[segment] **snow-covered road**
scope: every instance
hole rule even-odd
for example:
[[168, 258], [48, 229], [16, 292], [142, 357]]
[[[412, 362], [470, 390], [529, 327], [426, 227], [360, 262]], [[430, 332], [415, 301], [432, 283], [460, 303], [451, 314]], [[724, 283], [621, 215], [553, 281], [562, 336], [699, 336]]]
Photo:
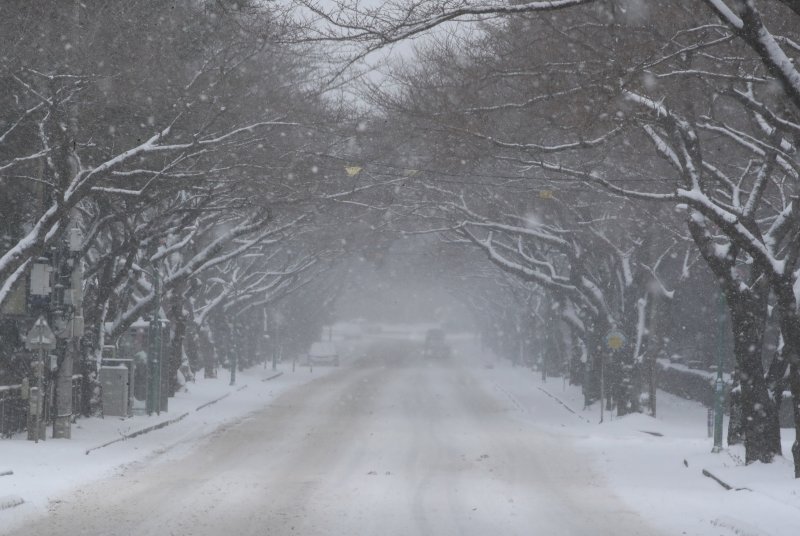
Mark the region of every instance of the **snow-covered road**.
[[617, 499], [570, 446], [570, 440], [521, 421], [512, 400], [486, 388], [470, 368], [422, 362], [409, 343], [388, 340], [364, 359], [285, 393], [264, 409], [215, 432], [184, 457], [128, 467], [119, 475], [72, 492], [53, 504], [48, 515], [12, 534], [151, 535], [323, 535], [524, 535], [653, 535], [659, 533]]

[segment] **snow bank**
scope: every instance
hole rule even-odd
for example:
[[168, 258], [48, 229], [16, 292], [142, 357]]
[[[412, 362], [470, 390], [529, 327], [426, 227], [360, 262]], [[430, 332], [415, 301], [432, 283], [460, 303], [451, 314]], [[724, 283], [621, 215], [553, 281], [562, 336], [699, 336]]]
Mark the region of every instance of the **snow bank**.
[[[666, 534], [709, 535], [795, 536], [800, 526], [800, 488], [793, 476], [791, 460], [781, 457], [771, 464], [743, 465], [744, 452], [741, 446], [730, 447], [717, 454], [711, 454], [712, 441], [707, 434], [707, 409], [701, 404], [658, 391], [657, 419], [640, 413], [615, 419], [606, 412], [604, 424], [600, 424], [600, 410], [597, 404], [584, 409], [580, 387], [566, 385], [560, 377], [542, 382], [538, 373], [510, 364], [478, 349], [472, 343], [459, 345], [458, 352], [461, 358], [472, 363], [476, 375], [487, 388], [508, 399], [510, 408], [522, 420], [569, 441], [590, 459], [594, 468], [617, 496]], [[789, 457], [793, 430], [783, 429], [783, 450]], [[702, 473], [705, 470], [731, 486], [729, 491]]]
[[[126, 418], [80, 419], [72, 426], [72, 440], [49, 439], [37, 444], [26, 440], [22, 433], [9, 440], [0, 440], [0, 458], [3, 472], [14, 472], [0, 478], [0, 502], [17, 507], [0, 508], [0, 533], [11, 529], [29, 517], [45, 512], [50, 501], [88, 482], [117, 473], [130, 464], [157, 459], [160, 464], [182, 456], [202, 442], [203, 438], [221, 426], [236, 421], [269, 404], [274, 398], [294, 386], [311, 381], [331, 372], [331, 369], [315, 368], [312, 374], [308, 368], [298, 367], [293, 374], [289, 363], [280, 365], [280, 370], [285, 373], [276, 377], [274, 370], [257, 367], [238, 373], [236, 386], [230, 386], [228, 376], [222, 373], [219, 379], [207, 379], [187, 384], [185, 390], [169, 400], [169, 411], [160, 415]], [[126, 438], [148, 428], [155, 428], [152, 432]], [[158, 427], [183, 415], [179, 421], [159, 429]]]

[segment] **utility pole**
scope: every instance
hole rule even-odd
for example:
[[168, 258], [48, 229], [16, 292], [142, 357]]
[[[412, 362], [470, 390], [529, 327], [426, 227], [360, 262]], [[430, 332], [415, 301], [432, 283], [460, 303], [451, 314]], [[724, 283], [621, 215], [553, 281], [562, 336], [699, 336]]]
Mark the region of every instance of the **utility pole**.
[[69, 310], [70, 317], [66, 324], [66, 329], [59, 335], [66, 340], [66, 347], [57, 372], [55, 405], [56, 413], [53, 424], [53, 438], [71, 439], [72, 397], [72, 378], [75, 358], [80, 354], [80, 340], [84, 332], [84, 323], [82, 307], [83, 299], [83, 275], [80, 254], [83, 237], [78, 224], [78, 210], [73, 210], [71, 220], [71, 226], [66, 235], [66, 249], [69, 253], [66, 266], [70, 269], [69, 276], [69, 286], [66, 292], [64, 302], [65, 313]]
[[723, 374], [724, 352], [724, 323], [725, 301], [724, 291], [720, 289], [718, 304], [718, 326], [717, 349], [717, 374], [715, 382], [714, 430], [714, 445], [712, 449], [712, 453], [719, 453], [722, 449], [723, 419], [723, 409], [724, 387]]
[[[75, 207], [70, 211], [68, 228], [59, 242], [55, 270], [57, 285], [62, 290], [56, 294], [56, 308], [51, 310], [51, 318], [57, 337], [63, 341], [59, 348], [60, 359], [56, 358], [55, 398], [52, 438], [71, 439], [71, 429], [73, 390], [72, 380], [74, 363], [80, 359], [80, 341], [84, 333], [84, 323], [82, 307], [83, 295], [83, 277], [81, 259], [82, 234], [79, 226], [80, 212]], [[62, 174], [73, 178], [79, 171], [79, 161], [75, 150], [78, 133], [78, 106], [74, 101], [63, 110], [57, 111], [57, 117], [66, 112], [68, 129], [57, 136], [63, 146], [55, 160]], [[69, 15], [68, 30], [72, 39], [78, 40], [81, 31], [80, 24], [81, 2], [73, 0]], [[72, 66], [76, 57], [71, 48], [65, 53], [66, 64]], [[52, 19], [59, 36], [63, 30], [63, 20]]]

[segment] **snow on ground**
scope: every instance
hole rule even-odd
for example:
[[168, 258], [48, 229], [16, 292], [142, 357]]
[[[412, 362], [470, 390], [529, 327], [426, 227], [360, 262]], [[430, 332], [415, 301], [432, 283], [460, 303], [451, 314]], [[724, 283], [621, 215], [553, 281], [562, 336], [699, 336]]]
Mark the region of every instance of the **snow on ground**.
[[[800, 485], [793, 475], [790, 451], [794, 430], [782, 430], [784, 456], [771, 464], [743, 465], [744, 452], [741, 446], [731, 447], [718, 454], [711, 454], [712, 440], [707, 437], [707, 409], [700, 404], [662, 392], [657, 393], [657, 418], [639, 414], [613, 419], [606, 411], [604, 424], [600, 424], [600, 410], [597, 404], [585, 409], [580, 387], [565, 385], [561, 378], [551, 378], [543, 383], [539, 373], [518, 367], [480, 351], [474, 343], [459, 343], [459, 358], [472, 360], [486, 386], [508, 398], [519, 411], [520, 419], [559, 434], [568, 435], [604, 476], [611, 489], [625, 502], [666, 533], [686, 535], [795, 536], [800, 528]], [[729, 491], [701, 473], [704, 469], [735, 488]], [[562, 403], [576, 413], [571, 413]]]
[[[300, 365], [292, 373], [292, 362], [279, 364], [280, 376], [264, 381], [277, 373], [270, 368], [259, 366], [238, 373], [236, 386], [229, 386], [229, 372], [221, 370], [218, 379], [200, 379], [187, 385], [185, 390], [169, 400], [169, 411], [160, 415], [121, 418], [115, 417], [80, 419], [72, 426], [72, 440], [48, 440], [33, 444], [22, 434], [8, 440], [0, 440], [0, 474], [12, 470], [12, 475], [0, 476], [0, 528], [10, 529], [26, 518], [46, 511], [50, 499], [72, 488], [114, 474], [130, 464], [155, 458], [164, 461], [184, 456], [214, 430], [227, 423], [234, 422], [263, 407], [286, 390], [327, 374], [333, 368], [315, 367], [312, 372]], [[189, 414], [175, 424], [86, 453], [90, 449], [147, 427], [179, 417], [185, 413]], [[2, 509], [2, 504], [15, 507]], [[222, 397], [217, 403], [207, 404]]]
[[519, 422], [512, 405], [495, 391], [483, 389], [473, 370], [454, 361], [422, 358], [419, 343], [405, 339], [378, 340], [355, 365], [285, 392], [277, 402], [232, 426], [224, 426], [186, 456], [167, 463], [136, 464], [113, 476], [69, 492], [61, 503], [52, 505], [48, 516], [31, 522], [12, 535], [40, 534], [216, 536], [226, 534], [305, 536], [514, 535], [542, 534], [564, 536], [660, 535], [602, 485], [568, 439]]
[[[784, 450], [788, 456], [772, 464], [744, 466], [741, 446], [711, 455], [711, 439], [707, 437], [707, 411], [702, 405], [659, 392], [657, 418], [637, 414], [614, 420], [607, 412], [604, 424], [599, 424], [599, 407], [584, 408], [580, 390], [554, 377], [543, 383], [537, 373], [510, 364], [480, 350], [475, 339], [453, 336], [454, 359], [461, 360], [484, 389], [507, 403], [515, 419], [548, 432], [555, 438], [564, 437], [588, 460], [614, 494], [663, 533], [703, 536], [794, 536], [800, 526], [800, 485], [792, 476], [790, 457], [791, 430], [784, 430]], [[170, 401], [170, 413], [157, 417], [82, 419], [74, 426], [72, 441], [51, 440], [35, 445], [21, 438], [0, 441], [0, 475], [11, 470], [13, 475], [0, 476], [0, 503], [13, 504], [24, 498], [25, 504], [0, 511], [0, 526], [5, 530], [29, 516], [46, 512], [50, 499], [94, 480], [120, 473], [125, 467], [145, 461], [162, 462], [184, 458], [214, 430], [247, 417], [283, 392], [325, 374], [329, 369], [315, 368], [312, 375], [304, 366], [293, 373], [289, 362], [283, 375], [268, 382], [259, 381], [274, 373], [259, 367], [240, 373], [237, 387], [230, 387], [226, 378], [199, 381]], [[185, 414], [189, 416], [174, 425], [85, 454], [87, 449], [156, 423]], [[344, 352], [357, 354], [359, 334], [354, 332], [349, 338], [341, 337], [342, 346], [352, 347]], [[422, 328], [403, 330], [394, 337], [419, 340], [425, 332]], [[702, 473], [704, 469], [736, 488], [728, 491]], [[194, 409], [227, 394], [226, 398], [199, 411]], [[374, 339], [384, 339], [388, 333], [374, 334]]]

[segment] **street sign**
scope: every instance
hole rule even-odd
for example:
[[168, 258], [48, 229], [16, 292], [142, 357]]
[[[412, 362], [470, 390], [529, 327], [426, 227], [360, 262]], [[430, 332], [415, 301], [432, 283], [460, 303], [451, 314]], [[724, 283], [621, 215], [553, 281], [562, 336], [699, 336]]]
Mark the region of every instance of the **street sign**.
[[49, 296], [52, 290], [51, 285], [51, 275], [53, 268], [48, 264], [41, 262], [37, 262], [33, 264], [29, 278], [30, 282], [30, 294], [33, 296]]
[[40, 316], [26, 336], [25, 341], [25, 347], [29, 350], [33, 351], [40, 350], [52, 350], [56, 348], [56, 337], [43, 316]]
[[626, 338], [624, 334], [615, 330], [608, 333], [606, 337], [606, 343], [609, 348], [613, 350], [620, 350], [625, 346], [626, 342]]

